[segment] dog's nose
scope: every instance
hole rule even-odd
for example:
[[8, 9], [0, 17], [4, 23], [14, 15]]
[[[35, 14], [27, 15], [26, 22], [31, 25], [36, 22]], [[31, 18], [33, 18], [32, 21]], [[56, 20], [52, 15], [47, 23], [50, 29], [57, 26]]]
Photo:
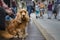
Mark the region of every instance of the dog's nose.
[[25, 15], [22, 16], [25, 17]]

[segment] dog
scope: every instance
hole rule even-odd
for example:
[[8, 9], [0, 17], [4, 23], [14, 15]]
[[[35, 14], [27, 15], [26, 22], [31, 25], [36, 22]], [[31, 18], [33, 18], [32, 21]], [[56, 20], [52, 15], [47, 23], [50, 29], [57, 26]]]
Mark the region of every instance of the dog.
[[[21, 19], [20, 24], [18, 27], [18, 29], [21, 29], [22, 35], [22, 37], [26, 37], [27, 33], [26, 28], [28, 27], [26, 27], [29, 21], [29, 17], [28, 12], [24, 9], [19, 10], [19, 13], [16, 15], [21, 16], [21, 17], [20, 21]], [[21, 31], [17, 30], [19, 34], [19, 32]], [[18, 37], [21, 38], [21, 36]], [[20, 33], [19, 35], [21, 35]]]
[[18, 36], [20, 38], [25, 38], [27, 34], [26, 29], [28, 27], [26, 27], [29, 21], [29, 19], [28, 12], [24, 9], [20, 9], [17, 13], [16, 18], [11, 21], [7, 29], [10, 34], [16, 36]]

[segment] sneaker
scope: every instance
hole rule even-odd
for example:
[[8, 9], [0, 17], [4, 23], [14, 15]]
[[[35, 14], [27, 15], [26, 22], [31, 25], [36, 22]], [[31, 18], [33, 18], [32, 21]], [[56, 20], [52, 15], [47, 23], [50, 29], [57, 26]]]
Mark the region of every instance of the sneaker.
[[50, 19], [52, 18], [47, 18]]

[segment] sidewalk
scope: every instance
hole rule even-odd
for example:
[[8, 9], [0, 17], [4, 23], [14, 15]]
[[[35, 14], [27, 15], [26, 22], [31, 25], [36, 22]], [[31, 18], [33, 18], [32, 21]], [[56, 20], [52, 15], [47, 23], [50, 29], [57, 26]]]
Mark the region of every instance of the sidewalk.
[[60, 40], [60, 21], [51, 20], [45, 19], [36, 19], [35, 16], [37, 15], [33, 14], [31, 16], [34, 22], [37, 26], [38, 28], [42, 33], [46, 39], [47, 40]]

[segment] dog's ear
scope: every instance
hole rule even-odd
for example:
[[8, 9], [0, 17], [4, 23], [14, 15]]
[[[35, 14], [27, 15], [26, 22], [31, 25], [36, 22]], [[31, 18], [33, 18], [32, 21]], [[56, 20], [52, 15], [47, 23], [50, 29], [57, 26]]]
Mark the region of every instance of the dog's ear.
[[14, 19], [19, 19], [21, 16], [19, 12], [16, 14], [16, 18]]
[[16, 15], [16, 16], [15, 20], [20, 23], [21, 23], [21, 17], [20, 10], [19, 10]]
[[26, 11], [26, 16], [25, 16], [27, 21], [29, 21], [29, 18], [28, 11]]
[[26, 16], [29, 17], [29, 15], [27, 14], [29, 14], [27, 10], [26, 12]]

